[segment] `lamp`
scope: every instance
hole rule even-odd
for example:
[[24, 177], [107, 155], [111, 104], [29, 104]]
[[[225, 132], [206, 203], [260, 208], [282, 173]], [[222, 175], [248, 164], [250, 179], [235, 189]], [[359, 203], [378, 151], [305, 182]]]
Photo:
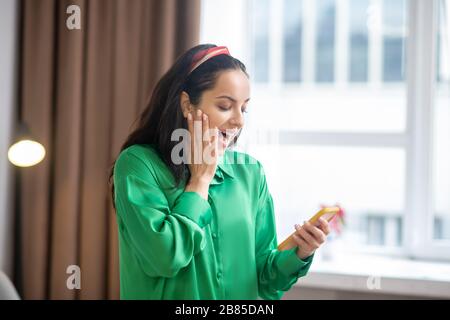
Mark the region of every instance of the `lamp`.
[[10, 147], [8, 151], [8, 158], [10, 162], [16, 166], [21, 167], [28, 167], [33, 166], [37, 164], [42, 161], [45, 156], [45, 148], [38, 142], [33, 138], [28, 127], [25, 123], [20, 123], [17, 130], [13, 143]]

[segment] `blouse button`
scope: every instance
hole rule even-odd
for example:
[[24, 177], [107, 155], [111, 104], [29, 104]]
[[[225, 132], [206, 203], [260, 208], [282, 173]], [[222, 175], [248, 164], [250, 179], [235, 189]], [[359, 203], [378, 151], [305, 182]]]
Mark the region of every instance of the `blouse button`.
[[221, 278], [222, 277], [222, 273], [220, 272], [217, 273], [217, 278]]
[[217, 234], [216, 233], [212, 233], [212, 236], [215, 240], [217, 238]]

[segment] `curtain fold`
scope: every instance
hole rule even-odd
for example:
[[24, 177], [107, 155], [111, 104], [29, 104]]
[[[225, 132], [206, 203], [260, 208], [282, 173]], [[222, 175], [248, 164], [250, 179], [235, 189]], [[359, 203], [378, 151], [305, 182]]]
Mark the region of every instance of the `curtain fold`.
[[[200, 0], [178, 0], [22, 0], [21, 100], [21, 120], [27, 123], [35, 137], [46, 147], [47, 155], [42, 164], [20, 171], [20, 247], [16, 248], [19, 264], [15, 270], [21, 296], [26, 299], [119, 299], [119, 273], [117, 227], [108, 184], [109, 170], [139, 113], [143, 110], [156, 82], [182, 52], [198, 43], [200, 20]], [[81, 10], [81, 30], [69, 30], [66, 26], [68, 5], [78, 5]], [[81, 290], [69, 290], [66, 285], [69, 275], [65, 272], [70, 265], [78, 265], [81, 271]]]

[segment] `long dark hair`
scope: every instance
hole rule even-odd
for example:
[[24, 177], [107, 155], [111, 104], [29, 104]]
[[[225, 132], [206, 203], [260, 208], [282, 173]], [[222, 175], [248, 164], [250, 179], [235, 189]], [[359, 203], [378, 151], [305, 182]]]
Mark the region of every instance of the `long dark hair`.
[[[198, 107], [203, 92], [214, 87], [220, 72], [227, 70], [241, 70], [248, 76], [245, 65], [234, 57], [226, 55], [218, 55], [206, 61], [189, 74], [194, 54], [202, 50], [217, 46], [212, 44], [201, 44], [190, 49], [180, 56], [169, 70], [163, 75], [154, 88], [150, 101], [138, 119], [137, 127], [127, 138], [121, 148], [120, 152], [135, 144], [150, 144], [154, 146], [164, 162], [168, 166], [174, 177], [177, 187], [183, 181], [189, 177], [189, 168], [185, 163], [179, 164], [174, 164], [171, 159], [171, 151], [178, 141], [171, 141], [171, 136], [174, 130], [181, 128], [187, 129], [187, 122], [183, 115], [180, 104], [180, 95], [184, 90], [189, 96], [190, 103]], [[111, 169], [109, 178], [114, 208], [115, 206], [114, 183], [113, 178], [115, 161]]]

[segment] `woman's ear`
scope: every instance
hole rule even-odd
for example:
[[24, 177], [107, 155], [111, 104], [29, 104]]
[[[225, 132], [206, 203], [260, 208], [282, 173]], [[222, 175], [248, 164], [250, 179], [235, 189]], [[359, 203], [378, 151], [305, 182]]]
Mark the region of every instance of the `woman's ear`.
[[180, 106], [182, 110], [182, 113], [186, 119], [189, 113], [192, 109], [192, 107], [190, 103], [189, 95], [184, 91], [182, 91], [182, 93], [180, 95]]

